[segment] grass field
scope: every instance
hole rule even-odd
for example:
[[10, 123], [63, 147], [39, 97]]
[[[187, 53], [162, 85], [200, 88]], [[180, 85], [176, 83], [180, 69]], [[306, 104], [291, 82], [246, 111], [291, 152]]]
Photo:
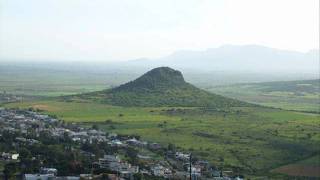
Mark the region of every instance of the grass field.
[[75, 102], [69, 103], [57, 101], [38, 101], [36, 102], [31, 102], [19, 103], [7, 104], [6, 107], [14, 107], [27, 108], [32, 107], [35, 109], [39, 109], [43, 110], [47, 113], [52, 115], [56, 115], [66, 121], [79, 122], [102, 122], [108, 120], [113, 120], [120, 121], [124, 120], [137, 122], [138, 121], [145, 121], [152, 120], [159, 121], [169, 119], [178, 119], [174, 117], [170, 117], [159, 114], [151, 113], [149, 112], [156, 109], [159, 110], [159, 108], [137, 108], [125, 107], [113, 106], [104, 104], [92, 103], [77, 103]]
[[[44, 113], [55, 115], [66, 121], [83, 123], [86, 127], [96, 123], [98, 127], [109, 132], [140, 135], [143, 139], [151, 141], [159, 142], [165, 145], [172, 143], [185, 150], [191, 151], [195, 154], [208, 160], [219, 167], [226, 169], [232, 169], [246, 174], [265, 175], [269, 173], [269, 171], [284, 165], [295, 163], [311, 157], [320, 152], [319, 146], [320, 140], [320, 131], [319, 116], [315, 114], [310, 114], [258, 107], [225, 109], [219, 111], [212, 109], [186, 108], [142, 108], [120, 107], [94, 103], [71, 103], [48, 100], [44, 101], [6, 104], [6, 107], [34, 108], [44, 110]], [[316, 166], [320, 166], [319, 162], [313, 161]]]
[[[105, 89], [107, 86], [103, 84], [103, 80], [98, 81], [94, 82], [90, 81], [90, 83], [86, 82], [87, 83], [82, 83], [81, 77], [78, 79], [71, 76], [67, 76], [68, 78], [58, 75], [53, 75], [53, 77], [48, 77], [44, 74], [40, 73], [39, 77], [17, 77], [13, 79], [8, 79], [8, 76], [4, 76], [0, 77], [0, 93], [5, 91], [10, 94], [32, 96], [50, 96], [48, 97], [57, 96], [75, 94], [79, 93], [95, 91]], [[43, 75], [42, 78], [40, 75]]]
[[299, 161], [286, 165], [279, 167], [273, 170], [272, 171], [272, 172], [294, 176], [301, 176], [308, 177], [310, 176], [320, 178], [320, 155], [319, 153], [315, 155], [301, 161]]
[[49, 97], [82, 93], [96, 91], [112, 87], [112, 86], [121, 84], [137, 76], [134, 72], [129, 74], [125, 72], [116, 72], [109, 70], [102, 71], [97, 67], [91, 68], [90, 71], [78, 64], [64, 64], [60, 65], [52, 64], [43, 65], [39, 64], [25, 64], [21, 63], [17, 64], [10, 64], [0, 63], [0, 93], [5, 91], [8, 93], [17, 95], [38, 96], [44, 96]]
[[320, 80], [303, 80], [301, 81], [291, 81], [277, 82], [261, 83], [241, 84], [237, 84], [233, 85], [212, 87], [207, 89], [208, 90], [215, 93], [249, 102], [250, 102], [267, 106], [281, 108], [289, 110], [309, 111], [313, 111], [320, 112]]

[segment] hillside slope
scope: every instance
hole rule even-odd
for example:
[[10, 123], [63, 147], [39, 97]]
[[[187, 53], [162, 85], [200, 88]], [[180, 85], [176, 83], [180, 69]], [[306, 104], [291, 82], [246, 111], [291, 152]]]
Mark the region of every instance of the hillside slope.
[[135, 80], [119, 86], [115, 88], [107, 90], [74, 96], [72, 99], [79, 99], [84, 100], [97, 101], [108, 104], [123, 106], [147, 106], [151, 107], [160, 106], [169, 106], [192, 107], [213, 107], [217, 108], [239, 106], [249, 106], [249, 104], [247, 103], [210, 93], [200, 89], [186, 82], [185, 81], [181, 72], [175, 70], [168, 67], [160, 67], [151, 70]]

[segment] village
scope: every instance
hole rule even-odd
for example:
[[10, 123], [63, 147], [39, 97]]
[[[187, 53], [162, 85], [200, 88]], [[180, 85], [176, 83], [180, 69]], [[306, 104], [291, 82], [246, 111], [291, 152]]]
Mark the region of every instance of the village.
[[[190, 157], [191, 154], [186, 151], [179, 151], [172, 145], [166, 147], [158, 143], [145, 141], [141, 140], [140, 137], [117, 134], [100, 130], [96, 126], [86, 127], [73, 123], [67, 123], [53, 116], [45, 115], [32, 109], [25, 110], [0, 108], [0, 165], [4, 167], [0, 176], [7, 180], [13, 177], [16, 179], [35, 180], [62, 179], [112, 179], [116, 180], [125, 179], [131, 180], [136, 179], [191, 179], [195, 180], [206, 179], [218, 180], [245, 179], [240, 175], [236, 175], [226, 171], [220, 170], [206, 160]], [[62, 160], [56, 160], [64, 157], [66, 157]]]

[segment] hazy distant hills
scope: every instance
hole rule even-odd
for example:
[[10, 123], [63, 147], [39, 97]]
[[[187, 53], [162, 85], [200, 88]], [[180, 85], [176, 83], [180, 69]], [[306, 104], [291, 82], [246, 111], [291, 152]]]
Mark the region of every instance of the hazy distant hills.
[[183, 77], [181, 72], [175, 70], [168, 67], [162, 67], [158, 68], [155, 68], [136, 79], [112, 89], [68, 97], [72, 99], [91, 100], [114, 105], [125, 106], [142, 106], [149, 107], [164, 106], [187, 107], [214, 107], [216, 108], [221, 107], [244, 106], [251, 106], [244, 102], [243, 102], [207, 92], [196, 87], [186, 82]]
[[237, 83], [248, 83], [278, 81], [284, 81], [314, 79], [319, 78], [319, 51], [315, 50], [305, 53], [281, 50], [260, 46], [253, 45], [241, 46], [227, 45], [219, 48], [214, 48], [203, 51], [179, 51], [163, 58], [153, 59], [140, 59], [123, 62], [96, 62], [92, 61], [82, 62], [73, 61], [75, 62], [26, 61], [22, 62], [9, 60], [5, 61], [0, 58], [0, 90], [6, 90], [9, 92], [21, 94], [37, 94], [40, 89], [46, 94], [48, 87], [55, 94], [65, 94], [65, 89], [68, 89], [67, 94], [78, 92], [85, 92], [118, 86], [124, 83], [135, 79], [145, 72], [153, 68], [167, 66], [183, 71], [184, 77], [187, 81], [201, 88], [208, 88], [218, 85], [225, 85]]
[[181, 69], [189, 69], [207, 71], [224, 71], [241, 72], [245, 71], [254, 72], [261, 72], [265, 73], [272, 72], [289, 73], [296, 72], [315, 73], [319, 71], [319, 51], [315, 50], [304, 53], [293, 51], [281, 50], [255, 45], [238, 46], [232, 45], [226, 45], [218, 48], [214, 48], [203, 51], [178, 51], [169, 56], [157, 59], [144, 59], [128, 62], [128, 66], [148, 66], [152, 67], [161, 66], [168, 66]]

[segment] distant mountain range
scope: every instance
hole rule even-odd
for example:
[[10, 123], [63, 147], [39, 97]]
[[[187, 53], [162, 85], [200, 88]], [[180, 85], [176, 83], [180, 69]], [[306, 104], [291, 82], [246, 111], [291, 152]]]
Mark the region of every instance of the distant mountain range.
[[294, 51], [282, 50], [255, 45], [236, 46], [234, 45], [227, 45], [217, 48], [210, 49], [203, 51], [178, 51], [169, 56], [157, 59], [144, 59], [129, 61], [127, 62], [126, 66], [145, 67], [149, 67], [168, 66], [185, 70], [218, 71], [223, 71], [242, 72], [246, 71], [253, 72], [261, 72], [265, 73], [272, 72], [289, 73], [296, 72], [315, 73], [319, 72], [319, 50], [315, 50], [304, 53]]
[[121, 106], [131, 106], [154, 107], [163, 106], [168, 107], [208, 107], [221, 108], [239, 106], [251, 106], [250, 104], [218, 95], [202, 90], [186, 82], [185, 81], [181, 72], [167, 67], [160, 67], [151, 70], [138, 78], [132, 81], [111, 89], [79, 95], [70, 96], [64, 97], [65, 100], [70, 101], [74, 100], [97, 101], [103, 103]]
[[[231, 45], [226, 45], [218, 48], [214, 48], [203, 51], [179, 51], [165, 57], [156, 59], [139, 59], [122, 62], [115, 62], [111, 63], [101, 62], [50, 62], [46, 61], [40, 62], [23, 62], [8, 61], [2, 62], [0, 58], [0, 79], [7, 80], [14, 76], [16, 80], [24, 80], [26, 76], [34, 80], [34, 82], [39, 82], [48, 83], [43, 77], [49, 77], [52, 79], [62, 79], [78, 84], [80, 83], [95, 82], [100, 86], [113, 87], [134, 79], [143, 73], [153, 68], [167, 66], [183, 71], [185, 79], [198, 87], [209, 88], [212, 86], [239, 83], [246, 83], [276, 81], [287, 81], [296, 80], [315, 79], [319, 78], [319, 50], [315, 50], [304, 53], [293, 51], [282, 50], [254, 45], [239, 46]], [[80, 81], [76, 82], [75, 79]]]

